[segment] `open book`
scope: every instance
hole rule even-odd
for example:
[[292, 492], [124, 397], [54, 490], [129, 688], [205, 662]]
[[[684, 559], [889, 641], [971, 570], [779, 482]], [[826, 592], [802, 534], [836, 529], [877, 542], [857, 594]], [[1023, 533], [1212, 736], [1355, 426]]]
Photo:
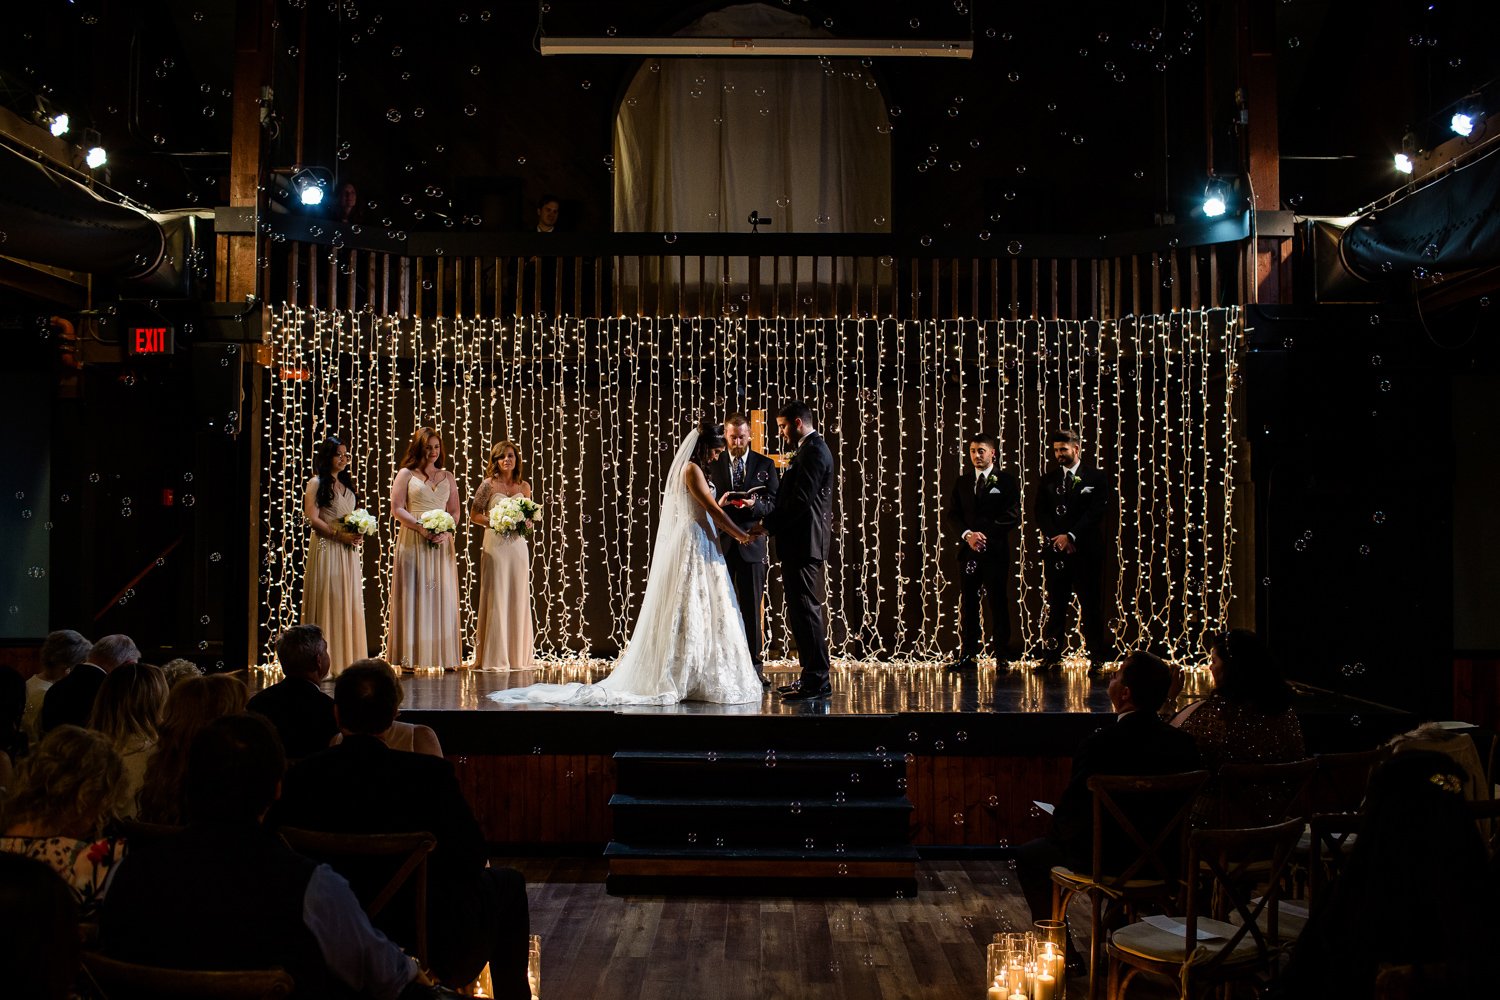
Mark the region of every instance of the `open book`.
[[765, 492], [766, 486], [756, 486], [747, 490], [741, 491], [734, 491], [724, 494], [720, 499], [721, 503], [728, 502], [752, 502], [756, 499], [756, 495]]

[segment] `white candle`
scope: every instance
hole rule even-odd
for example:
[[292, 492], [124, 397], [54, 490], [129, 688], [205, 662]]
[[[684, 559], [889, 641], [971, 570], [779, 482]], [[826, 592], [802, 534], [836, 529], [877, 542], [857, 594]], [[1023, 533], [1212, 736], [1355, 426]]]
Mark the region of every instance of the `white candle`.
[[992, 985], [988, 990], [986, 1000], [1006, 1000], [1006, 996], [1004, 990], [998, 985]]
[[1034, 978], [1032, 1000], [1055, 1000], [1057, 993], [1057, 981], [1056, 977], [1046, 972], [1041, 972]]
[[1012, 994], [1007, 1000], [1030, 1000], [1024, 993], [1017, 992]]

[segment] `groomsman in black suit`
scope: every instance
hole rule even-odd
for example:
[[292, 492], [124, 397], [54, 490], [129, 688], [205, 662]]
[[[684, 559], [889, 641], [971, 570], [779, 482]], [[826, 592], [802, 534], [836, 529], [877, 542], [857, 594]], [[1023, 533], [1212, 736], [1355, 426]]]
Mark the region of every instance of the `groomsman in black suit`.
[[1043, 477], [1036, 492], [1034, 516], [1041, 530], [1048, 612], [1044, 633], [1043, 666], [1058, 666], [1065, 646], [1071, 600], [1076, 595], [1080, 604], [1082, 631], [1091, 665], [1095, 669], [1113, 657], [1107, 642], [1102, 602], [1102, 576], [1104, 545], [1102, 525], [1114, 492], [1106, 476], [1099, 469], [1082, 464], [1080, 438], [1073, 430], [1052, 431], [1049, 438], [1054, 468]]
[[949, 528], [957, 542], [961, 598], [961, 646], [959, 658], [950, 665], [950, 669], [972, 668], [980, 652], [981, 591], [987, 594], [996, 667], [1005, 667], [1010, 659], [1010, 605], [1007, 592], [1012, 569], [1010, 533], [1020, 523], [1020, 487], [1018, 477], [997, 467], [998, 440], [990, 434], [980, 433], [969, 438], [968, 449], [971, 467], [958, 478], [950, 496], [946, 517]]
[[773, 508], [759, 502], [754, 510], [764, 520], [754, 533], [768, 532], [776, 537], [787, 606], [787, 621], [797, 645], [801, 674], [798, 683], [779, 689], [785, 701], [817, 700], [831, 695], [827, 633], [825, 564], [830, 538], [833, 465], [831, 454], [815, 424], [811, 408], [800, 402], [791, 402], [781, 409], [776, 421], [783, 440], [797, 449], [780, 481]]
[[[769, 514], [779, 487], [779, 477], [774, 463], [769, 457], [751, 450], [750, 422], [743, 414], [733, 413], [723, 422], [727, 448], [710, 467], [711, 481], [719, 497], [756, 489], [765, 495], [764, 516]], [[767, 574], [767, 541], [763, 534], [742, 545], [726, 535], [720, 535], [721, 545], [744, 623], [753, 664], [764, 688], [770, 685], [763, 672], [762, 608]], [[754, 525], [756, 510], [724, 503], [725, 511], [736, 524], [748, 530]]]

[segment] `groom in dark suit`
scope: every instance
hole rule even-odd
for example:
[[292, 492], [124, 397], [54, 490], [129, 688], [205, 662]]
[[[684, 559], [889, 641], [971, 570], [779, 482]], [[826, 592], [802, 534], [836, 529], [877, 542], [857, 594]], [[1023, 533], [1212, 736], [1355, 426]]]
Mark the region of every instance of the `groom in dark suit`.
[[780, 434], [785, 442], [797, 448], [780, 482], [773, 506], [758, 502], [753, 510], [763, 521], [754, 533], [768, 532], [776, 537], [786, 599], [788, 624], [796, 641], [802, 673], [797, 684], [780, 689], [785, 701], [815, 700], [831, 695], [827, 633], [825, 567], [830, 537], [833, 466], [831, 454], [816, 426], [811, 408], [800, 402], [791, 402], [776, 417]]
[[1063, 429], [1048, 435], [1054, 468], [1041, 478], [1036, 494], [1034, 516], [1043, 536], [1042, 544], [1048, 612], [1044, 631], [1045, 647], [1042, 659], [1044, 668], [1059, 666], [1066, 644], [1067, 624], [1072, 598], [1076, 595], [1080, 604], [1082, 631], [1091, 665], [1095, 669], [1114, 656], [1107, 643], [1102, 603], [1104, 542], [1102, 527], [1114, 491], [1104, 472], [1081, 463], [1081, 443], [1076, 431]]
[[[759, 488], [765, 497], [762, 517], [770, 514], [779, 485], [779, 477], [774, 463], [769, 457], [751, 450], [750, 422], [743, 414], [733, 413], [723, 422], [727, 449], [709, 466], [710, 478], [718, 496]], [[743, 544], [721, 533], [720, 541], [743, 620], [752, 661], [764, 687], [770, 685], [763, 672], [762, 608], [767, 572], [767, 542], [762, 534]], [[748, 530], [754, 523], [757, 511], [725, 503], [725, 511], [736, 524]]]
[[959, 658], [950, 665], [950, 669], [971, 669], [980, 653], [981, 592], [987, 594], [991, 625], [993, 649], [997, 667], [1005, 667], [1010, 659], [1010, 605], [1007, 592], [1012, 566], [1010, 533], [1020, 523], [1020, 486], [1017, 477], [997, 465], [998, 440], [991, 435], [982, 433], [970, 437], [968, 447], [971, 468], [960, 475], [950, 495], [946, 518], [950, 532], [957, 542], [961, 605], [961, 646]]

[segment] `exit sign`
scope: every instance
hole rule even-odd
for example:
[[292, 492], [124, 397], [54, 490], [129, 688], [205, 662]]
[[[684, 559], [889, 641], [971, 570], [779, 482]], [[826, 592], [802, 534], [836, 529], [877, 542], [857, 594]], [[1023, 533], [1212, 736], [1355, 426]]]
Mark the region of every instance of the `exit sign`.
[[128, 353], [132, 355], [171, 355], [174, 348], [174, 332], [171, 326], [133, 326], [127, 328], [127, 341]]

